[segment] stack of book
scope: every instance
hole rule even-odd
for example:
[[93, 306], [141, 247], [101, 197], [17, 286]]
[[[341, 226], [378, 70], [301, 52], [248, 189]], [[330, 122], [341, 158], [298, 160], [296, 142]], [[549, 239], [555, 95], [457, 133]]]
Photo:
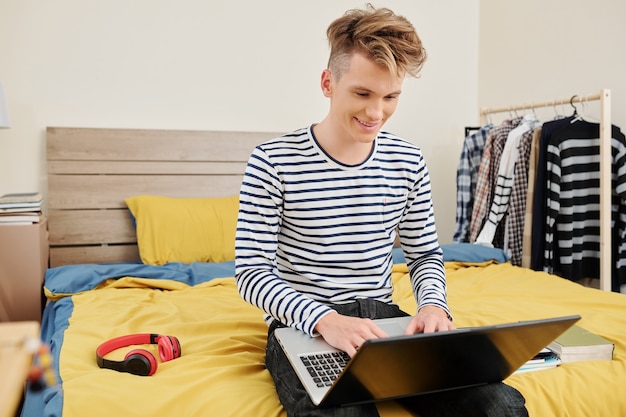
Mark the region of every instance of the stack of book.
[[532, 359], [528, 361], [515, 372], [516, 373], [553, 368], [562, 364], [566, 363], [590, 360], [612, 360], [614, 348], [614, 344], [610, 341], [575, 324], [552, 342]]
[[25, 225], [39, 223], [42, 217], [42, 212], [43, 196], [37, 192], [19, 193], [6, 194], [0, 197], [0, 226], [5, 225]]
[[544, 348], [534, 357], [528, 361], [518, 369], [515, 373], [519, 373], [553, 368], [561, 364], [561, 361], [557, 354], [546, 348]]

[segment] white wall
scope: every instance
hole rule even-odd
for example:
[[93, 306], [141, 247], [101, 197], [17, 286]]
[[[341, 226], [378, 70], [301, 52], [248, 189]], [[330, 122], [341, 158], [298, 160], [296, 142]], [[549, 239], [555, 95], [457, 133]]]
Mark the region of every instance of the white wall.
[[[626, 129], [626, 56], [623, 51], [626, 40], [626, 3], [622, 0], [552, 0], [548, 1], [536, 0], [512, 1], [480, 0], [479, 97], [481, 107], [497, 107], [581, 96], [598, 93], [604, 88], [611, 89], [613, 123]], [[599, 102], [592, 102], [586, 108], [589, 117], [600, 118]], [[552, 108], [542, 110], [540, 116], [550, 117], [555, 113]], [[563, 110], [569, 115], [573, 110], [568, 104]], [[505, 113], [500, 118], [509, 116]]]
[[[45, 189], [45, 126], [115, 127], [286, 131], [321, 120], [328, 108], [317, 83], [328, 53], [325, 37], [326, 24], [349, 8], [363, 6], [365, 2], [341, 0], [276, 0], [265, 2], [246, 0], [181, 0], [87, 1], [75, 0], [0, 0], [0, 80], [7, 96], [12, 128], [0, 131], [0, 193]], [[626, 59], [620, 48], [626, 43], [626, 2], [619, 0], [550, 0], [503, 1], [499, 0], [389, 0], [373, 2], [378, 6], [387, 5], [413, 21], [431, 55], [420, 79], [406, 79], [399, 109], [386, 128], [419, 144], [427, 157], [432, 176], [438, 227], [442, 243], [450, 242], [454, 228], [456, 167], [464, 126], [478, 124], [478, 108], [549, 100], [599, 92], [601, 88], [611, 88], [613, 100], [613, 122], [626, 127]], [[588, 106], [589, 115], [599, 115], [598, 106]]]
[[[329, 23], [349, 8], [362, 7], [366, 1], [329, 0], [275, 1], [189, 0], [92, 0], [0, 0], [0, 80], [6, 92], [12, 128], [0, 131], [0, 194], [33, 190], [45, 191], [45, 126], [286, 131], [322, 120], [328, 105], [319, 88], [319, 77], [329, 55], [324, 31]], [[419, 144], [425, 152], [431, 171], [438, 224], [442, 242], [450, 242], [454, 226], [455, 172], [464, 126], [476, 118], [478, 87], [478, 0], [448, 0], [437, 2], [426, 0], [373, 1], [376, 6], [387, 6], [411, 19], [422, 37], [430, 57], [419, 80], [406, 79], [399, 109], [386, 128]]]

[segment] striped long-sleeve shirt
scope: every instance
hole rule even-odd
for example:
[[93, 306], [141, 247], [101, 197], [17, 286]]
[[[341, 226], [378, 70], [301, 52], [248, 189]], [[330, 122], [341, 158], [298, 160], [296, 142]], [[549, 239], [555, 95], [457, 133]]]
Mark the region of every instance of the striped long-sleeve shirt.
[[[599, 261], [600, 253], [600, 162], [599, 149], [600, 143], [599, 124], [583, 121], [563, 126], [551, 136], [547, 149], [547, 208], [544, 267], [545, 271], [557, 274], [574, 281], [578, 281], [583, 278], [598, 278], [600, 267]], [[611, 180], [612, 196], [611, 213], [613, 289], [619, 291], [619, 286], [626, 282], [626, 192], [626, 138], [617, 126], [613, 126], [611, 145]]]
[[392, 303], [392, 249], [398, 229], [418, 305], [437, 305], [447, 311], [445, 273], [441, 250], [436, 233], [428, 171], [420, 149], [408, 142], [390, 134], [380, 132], [368, 160], [356, 166], [348, 166], [336, 161], [320, 149], [310, 126], [267, 142], [255, 148], [248, 162], [240, 192], [240, 207], [236, 238], [236, 278], [239, 291], [245, 300], [263, 310], [268, 320], [275, 319], [312, 335], [320, 318], [331, 311], [330, 303], [342, 304], [360, 298], [368, 298]]

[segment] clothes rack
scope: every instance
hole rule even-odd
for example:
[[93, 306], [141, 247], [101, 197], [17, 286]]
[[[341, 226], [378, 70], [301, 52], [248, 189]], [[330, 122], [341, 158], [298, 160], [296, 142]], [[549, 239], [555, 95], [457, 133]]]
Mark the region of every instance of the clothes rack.
[[611, 262], [612, 258], [611, 243], [611, 198], [612, 194], [611, 167], [611, 136], [612, 131], [611, 122], [611, 94], [609, 89], [602, 89], [600, 93], [583, 96], [574, 96], [570, 98], [503, 107], [487, 108], [480, 108], [480, 120], [483, 125], [489, 121], [488, 115], [496, 113], [513, 112], [524, 110], [532, 110], [544, 107], [553, 107], [557, 105], [580, 103], [591, 101], [600, 101], [600, 118], [599, 122], [600, 140], [600, 290], [611, 291], [612, 284], [611, 273], [612, 269]]

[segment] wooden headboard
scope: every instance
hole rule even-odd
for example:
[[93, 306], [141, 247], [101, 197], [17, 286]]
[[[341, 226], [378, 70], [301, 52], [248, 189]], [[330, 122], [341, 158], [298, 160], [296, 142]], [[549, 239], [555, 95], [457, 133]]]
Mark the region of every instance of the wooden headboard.
[[47, 159], [48, 187], [47, 200], [51, 267], [80, 263], [99, 263], [137, 261], [139, 257], [134, 227], [124, 202], [125, 198], [136, 195], [158, 195], [174, 197], [218, 197], [238, 194], [246, 163], [254, 146], [279, 135], [278, 133], [207, 131], [78, 128], [48, 127], [47, 132]]

